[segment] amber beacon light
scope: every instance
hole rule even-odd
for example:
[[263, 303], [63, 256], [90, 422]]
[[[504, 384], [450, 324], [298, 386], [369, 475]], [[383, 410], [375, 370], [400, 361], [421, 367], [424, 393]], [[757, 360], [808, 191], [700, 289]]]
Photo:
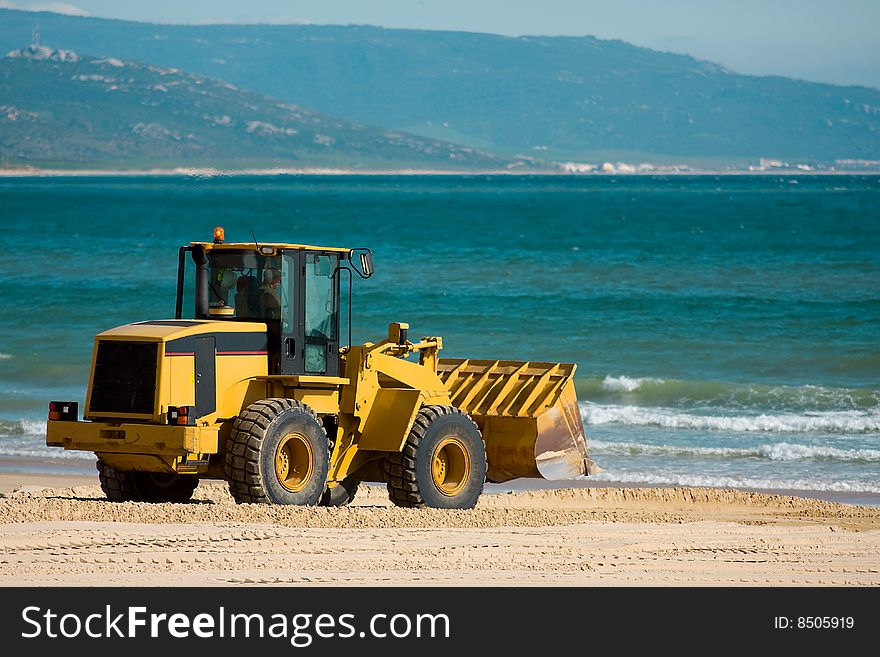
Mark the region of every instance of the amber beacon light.
[[213, 235], [213, 240], [215, 244], [221, 244], [224, 242], [225, 234], [224, 227], [215, 227]]

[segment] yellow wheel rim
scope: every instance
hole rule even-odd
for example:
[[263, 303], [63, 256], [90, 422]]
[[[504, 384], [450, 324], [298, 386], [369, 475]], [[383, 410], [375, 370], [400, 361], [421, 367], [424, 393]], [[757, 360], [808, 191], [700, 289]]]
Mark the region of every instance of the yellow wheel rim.
[[284, 436], [280, 442], [276, 451], [275, 462], [275, 471], [277, 479], [285, 489], [291, 492], [299, 492], [309, 483], [314, 467], [314, 457], [311, 445], [306, 436], [298, 432], [294, 432]]
[[432, 459], [432, 475], [433, 481], [439, 491], [446, 496], [453, 496], [459, 493], [465, 486], [469, 477], [471, 466], [469, 454], [467, 448], [459, 438], [453, 436], [449, 436], [442, 439], [435, 450]]

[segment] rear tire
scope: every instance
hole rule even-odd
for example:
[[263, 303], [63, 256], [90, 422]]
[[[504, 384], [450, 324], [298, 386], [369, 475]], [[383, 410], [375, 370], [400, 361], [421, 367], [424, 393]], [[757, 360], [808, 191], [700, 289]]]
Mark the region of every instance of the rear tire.
[[141, 501], [151, 503], [185, 503], [190, 501], [199, 482], [198, 476], [170, 473], [135, 472], [125, 473], [130, 476], [134, 487], [141, 497]]
[[403, 507], [425, 507], [459, 509], [473, 508], [482, 492], [486, 473], [486, 459], [485, 448], [480, 431], [469, 415], [454, 406], [434, 405], [423, 407], [418, 414], [402, 451], [388, 457], [383, 466], [390, 500], [396, 505]]
[[300, 401], [283, 398], [272, 398], [253, 403], [236, 419], [226, 446], [225, 473], [228, 480], [230, 492], [237, 503], [317, 505], [324, 494], [329, 467], [329, 442], [325, 429], [312, 408]]
[[116, 502], [179, 503], [189, 502], [198, 484], [198, 477], [189, 475], [181, 475], [173, 473], [161, 473], [126, 471], [119, 471], [98, 459], [97, 466], [101, 487], [109, 501]]
[[99, 479], [102, 490], [109, 501], [114, 502], [139, 502], [143, 501], [140, 495], [134, 487], [130, 472], [119, 471], [98, 459], [96, 465], [99, 475]]

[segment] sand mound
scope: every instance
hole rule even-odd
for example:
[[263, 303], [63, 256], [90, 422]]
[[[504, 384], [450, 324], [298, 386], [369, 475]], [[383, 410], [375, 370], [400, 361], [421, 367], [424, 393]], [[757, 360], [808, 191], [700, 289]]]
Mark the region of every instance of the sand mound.
[[97, 485], [63, 489], [21, 490], [0, 500], [0, 523], [55, 521], [81, 521], [174, 524], [201, 523], [252, 523], [294, 527], [327, 528], [434, 528], [533, 527], [576, 524], [594, 521], [669, 523], [721, 520], [751, 523], [821, 523], [852, 529], [880, 528], [880, 509], [852, 506], [795, 497], [709, 488], [586, 488], [547, 490], [483, 495], [476, 510], [454, 511], [430, 509], [400, 509], [390, 505], [384, 487], [363, 485], [353, 506], [334, 509], [235, 504], [224, 485], [217, 482], [202, 482], [191, 504], [108, 503]]

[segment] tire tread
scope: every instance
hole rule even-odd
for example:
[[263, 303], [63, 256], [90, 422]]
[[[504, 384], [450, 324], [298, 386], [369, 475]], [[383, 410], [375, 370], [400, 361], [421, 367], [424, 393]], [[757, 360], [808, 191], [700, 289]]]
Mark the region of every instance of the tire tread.
[[250, 404], [234, 422], [227, 444], [224, 469], [229, 486], [230, 493], [237, 503], [264, 504], [272, 504], [263, 487], [260, 472], [260, 447], [274, 419], [279, 413], [292, 408], [298, 409], [312, 416], [319, 425], [321, 424], [315, 411], [308, 405], [297, 400], [285, 398], [269, 398]]
[[416, 472], [416, 458], [420, 445], [433, 421], [445, 415], [458, 414], [471, 423], [479, 435], [479, 428], [470, 416], [456, 407], [448, 405], [429, 405], [421, 408], [416, 417], [406, 442], [401, 452], [390, 455], [383, 462], [383, 473], [386, 479], [389, 498], [396, 506], [411, 508], [425, 508], [427, 504], [419, 488]]

